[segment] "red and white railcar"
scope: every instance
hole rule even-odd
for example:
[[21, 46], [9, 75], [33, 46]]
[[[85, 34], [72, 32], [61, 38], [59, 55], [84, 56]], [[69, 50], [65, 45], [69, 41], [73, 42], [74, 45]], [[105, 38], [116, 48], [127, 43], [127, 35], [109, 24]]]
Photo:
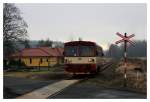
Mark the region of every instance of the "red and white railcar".
[[87, 41], [72, 41], [70, 42], [66, 42], [64, 48], [64, 53], [65, 67], [65, 71], [71, 74], [88, 74], [97, 73], [100, 69], [101, 65], [104, 63], [103, 56], [104, 55], [103, 52], [102, 47], [98, 46], [95, 42]]

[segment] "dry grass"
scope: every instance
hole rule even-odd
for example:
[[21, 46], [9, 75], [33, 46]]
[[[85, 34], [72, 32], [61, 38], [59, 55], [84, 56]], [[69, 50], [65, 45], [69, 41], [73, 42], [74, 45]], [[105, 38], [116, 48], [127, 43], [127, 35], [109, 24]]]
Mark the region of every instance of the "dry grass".
[[36, 69], [38, 70], [23, 71], [19, 70], [21, 71], [14, 71], [8, 72], [4, 72], [4, 76], [17, 77], [21, 78], [25, 78], [39, 80], [47, 80], [60, 79], [66, 77], [66, 73], [65, 75], [63, 68], [64, 69], [63, 67], [53, 67], [49, 68], [49, 70], [42, 70], [42, 67], [41, 70]]
[[[146, 60], [134, 59], [128, 59], [127, 68], [127, 86], [132, 89], [137, 90], [135, 91], [141, 92], [146, 94], [147, 92], [147, 71], [146, 62], [147, 62]], [[116, 69], [117, 73], [123, 74], [124, 72], [124, 67], [125, 69], [124, 64], [121, 60], [118, 65], [118, 68]], [[137, 76], [137, 70], [136, 72], [135, 68], [138, 68], [142, 70], [141, 72], [138, 72], [138, 79]]]
[[130, 73], [131, 74], [128, 73], [127, 81], [128, 83], [128, 87], [136, 89], [138, 91], [146, 94], [147, 92], [146, 93], [147, 89], [147, 84], [146, 86], [147, 82], [146, 75], [147, 74], [141, 73], [139, 75], [137, 79], [136, 75], [134, 75]]
[[[90, 83], [94, 84], [98, 86], [101, 86], [110, 88], [123, 89], [123, 90], [126, 89], [132, 91], [134, 91], [144, 93], [146, 94], [147, 93], [147, 89], [146, 82], [147, 84], [146, 69], [145, 61], [140, 61], [135, 59], [135, 60], [130, 61], [130, 60], [128, 61], [127, 66], [128, 66], [127, 73], [127, 86], [128, 87], [124, 88], [124, 74], [123, 76], [124, 70], [124, 65], [122, 61], [117, 62], [117, 63], [110, 67], [112, 68], [107, 70], [103, 73], [101, 73], [97, 76], [93, 78], [87, 80], [86, 83]], [[133, 69], [138, 67], [138, 68], [142, 68], [143, 71], [141, 72], [139, 72], [138, 81], [136, 76], [137, 75], [135, 70]]]
[[48, 71], [37, 71], [31, 72], [27, 72], [23, 71], [25, 72], [4, 72], [4, 76], [10, 76], [14, 77], [27, 78], [31, 76], [35, 75], [48, 74], [50, 72]]

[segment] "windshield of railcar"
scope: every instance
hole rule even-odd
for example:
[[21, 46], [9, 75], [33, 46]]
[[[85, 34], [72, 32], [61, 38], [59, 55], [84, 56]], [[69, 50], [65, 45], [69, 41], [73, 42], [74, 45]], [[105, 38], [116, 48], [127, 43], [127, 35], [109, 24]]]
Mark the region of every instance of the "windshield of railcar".
[[77, 46], [66, 46], [65, 49], [65, 56], [77, 56]]
[[95, 54], [95, 49], [94, 48], [96, 47], [92, 46], [79, 46], [79, 56], [94, 56]]

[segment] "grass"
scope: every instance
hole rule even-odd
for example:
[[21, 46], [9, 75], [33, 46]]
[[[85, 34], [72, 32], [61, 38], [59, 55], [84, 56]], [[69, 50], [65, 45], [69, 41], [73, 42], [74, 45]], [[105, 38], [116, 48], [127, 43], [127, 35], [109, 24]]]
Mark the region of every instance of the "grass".
[[[146, 94], [144, 93], [148, 93], [146, 91], [147, 87], [146, 85], [147, 81], [146, 81], [147, 79], [145, 74], [148, 72], [146, 72], [147, 70], [147, 65], [146, 67], [147, 60], [142, 61], [144, 60], [134, 59], [128, 59], [127, 68], [128, 68], [127, 71], [127, 88], [134, 91], [140, 92]], [[123, 63], [121, 60], [118, 65], [118, 69], [119, 69], [117, 72], [118, 74], [122, 74], [123, 77], [124, 70]], [[141, 79], [137, 81], [136, 78], [136, 71], [134, 70], [135, 68], [139, 68], [143, 71], [139, 72], [140, 73], [139, 77]], [[123, 83], [123, 79], [122, 77], [122, 81]]]
[[32, 75], [44, 74], [48, 74], [50, 72], [48, 71], [32, 71], [28, 72], [24, 71], [18, 71], [16, 72], [4, 72], [4, 76], [9, 76], [16, 77], [20, 77], [25, 78]]
[[23, 78], [38, 80], [47, 80], [45, 81], [52, 80], [56, 80], [65, 79], [69, 77], [65, 72], [64, 74], [64, 69], [63, 65], [62, 65], [57, 66], [59, 65], [48, 68], [50, 69], [46, 68], [39, 68], [41, 69], [40, 71], [38, 67], [37, 69], [32, 69], [28, 70], [20, 69], [21, 70], [12, 71], [4, 72], [4, 76], [16, 77]]
[[50, 78], [54, 78], [58, 72], [63, 72], [64, 71], [62, 66], [58, 67], [60, 66], [55, 66], [50, 68], [48, 69], [49, 68], [42, 69], [42, 67], [40, 71], [38, 67], [37, 69], [23, 70], [22, 69], [20, 70], [12, 71], [4, 72], [4, 76], [16, 77], [25, 78], [33, 79], [42, 80], [50, 80]]

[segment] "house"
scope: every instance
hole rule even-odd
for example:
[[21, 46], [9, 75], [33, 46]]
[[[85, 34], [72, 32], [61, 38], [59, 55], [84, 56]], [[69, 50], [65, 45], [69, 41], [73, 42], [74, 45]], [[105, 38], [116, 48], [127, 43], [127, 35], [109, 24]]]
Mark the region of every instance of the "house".
[[44, 47], [40, 47], [38, 48], [26, 48], [21, 51], [18, 53], [12, 54], [10, 57], [11, 59], [16, 60], [21, 60], [19, 61], [24, 62], [25, 65], [31, 67], [43, 67], [52, 66], [58, 64], [62, 64], [63, 62], [63, 53], [64, 49], [62, 48], [54, 48]]

